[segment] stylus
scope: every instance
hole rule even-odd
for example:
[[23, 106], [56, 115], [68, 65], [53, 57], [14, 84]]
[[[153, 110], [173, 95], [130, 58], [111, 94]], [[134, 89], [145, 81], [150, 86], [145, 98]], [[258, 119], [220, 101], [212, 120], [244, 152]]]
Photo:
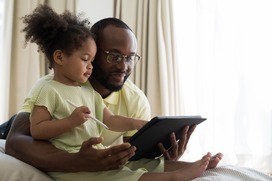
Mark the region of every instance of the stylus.
[[[109, 129], [108, 126], [103, 123], [94, 117], [90, 115], [91, 119], [92, 119], [102, 126], [106, 128], [107, 129]], [[74, 103], [67, 99], [67, 102], [72, 106], [75, 108], [80, 107], [74, 104]]]

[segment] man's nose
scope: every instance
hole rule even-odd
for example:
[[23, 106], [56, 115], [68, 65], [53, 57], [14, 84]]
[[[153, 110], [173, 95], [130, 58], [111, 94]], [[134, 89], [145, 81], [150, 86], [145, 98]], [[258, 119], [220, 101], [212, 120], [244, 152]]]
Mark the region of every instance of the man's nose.
[[128, 66], [128, 64], [126, 60], [126, 57], [122, 57], [122, 60], [117, 63], [116, 66], [121, 69], [126, 69]]

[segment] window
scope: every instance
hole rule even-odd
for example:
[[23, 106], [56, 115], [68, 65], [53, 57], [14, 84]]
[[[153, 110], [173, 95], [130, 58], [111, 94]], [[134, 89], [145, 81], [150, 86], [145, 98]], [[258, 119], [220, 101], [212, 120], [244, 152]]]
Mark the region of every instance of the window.
[[179, 55], [180, 78], [183, 94], [185, 109], [185, 114], [200, 114], [207, 119], [206, 123], [196, 128], [200, 132], [198, 138], [190, 141], [196, 147], [188, 150], [194, 151], [200, 149], [203, 153], [210, 150], [214, 152], [220, 151], [224, 153], [224, 161], [233, 164], [237, 163], [244, 166], [253, 167], [262, 171], [272, 170], [271, 164], [272, 152], [272, 79], [271, 63], [272, 57], [272, 23], [271, 19], [272, 15], [272, 1], [268, 0], [230, 0], [226, 1], [208, 0], [203, 1], [195, 0], [187, 0], [183, 1], [175, 0], [174, 5], [176, 32]]

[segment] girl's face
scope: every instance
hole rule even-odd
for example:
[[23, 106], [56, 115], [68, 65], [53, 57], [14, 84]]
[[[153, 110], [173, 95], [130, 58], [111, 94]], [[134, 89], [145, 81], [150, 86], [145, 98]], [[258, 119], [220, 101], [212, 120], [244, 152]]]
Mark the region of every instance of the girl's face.
[[94, 39], [90, 38], [88, 38], [82, 45], [82, 47], [74, 51], [73, 52], [70, 56], [66, 56], [68, 55], [62, 53], [62, 60], [60, 61], [63, 61], [59, 68], [58, 74], [56, 74], [57, 72], [55, 71], [55, 77], [57, 76], [59, 81], [65, 84], [70, 85], [78, 85], [87, 81], [91, 74], [93, 68], [92, 63], [96, 53], [97, 49]]

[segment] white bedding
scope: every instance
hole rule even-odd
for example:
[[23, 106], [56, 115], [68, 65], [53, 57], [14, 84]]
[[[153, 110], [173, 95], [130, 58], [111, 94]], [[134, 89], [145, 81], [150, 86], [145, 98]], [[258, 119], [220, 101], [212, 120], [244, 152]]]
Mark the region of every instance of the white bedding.
[[[35, 168], [19, 160], [8, 155], [4, 154], [5, 140], [0, 140], [0, 180], [7, 181], [52, 181], [52, 179], [42, 172]], [[272, 181], [272, 177], [269, 176], [261, 172], [247, 168], [234, 166], [221, 166], [214, 169], [207, 170], [202, 176], [192, 181], [212, 181], [210, 180], [217, 181]]]
[[214, 168], [216, 169], [211, 169], [204, 172], [204, 174], [200, 177], [193, 180], [194, 181], [272, 181], [272, 177], [269, 176], [261, 172], [249, 168], [234, 166], [228, 165], [230, 166], [221, 166]]
[[5, 144], [5, 140], [0, 140], [0, 181], [53, 181], [53, 179], [52, 179], [44, 173], [33, 167], [17, 159], [5, 154], [4, 152]]

